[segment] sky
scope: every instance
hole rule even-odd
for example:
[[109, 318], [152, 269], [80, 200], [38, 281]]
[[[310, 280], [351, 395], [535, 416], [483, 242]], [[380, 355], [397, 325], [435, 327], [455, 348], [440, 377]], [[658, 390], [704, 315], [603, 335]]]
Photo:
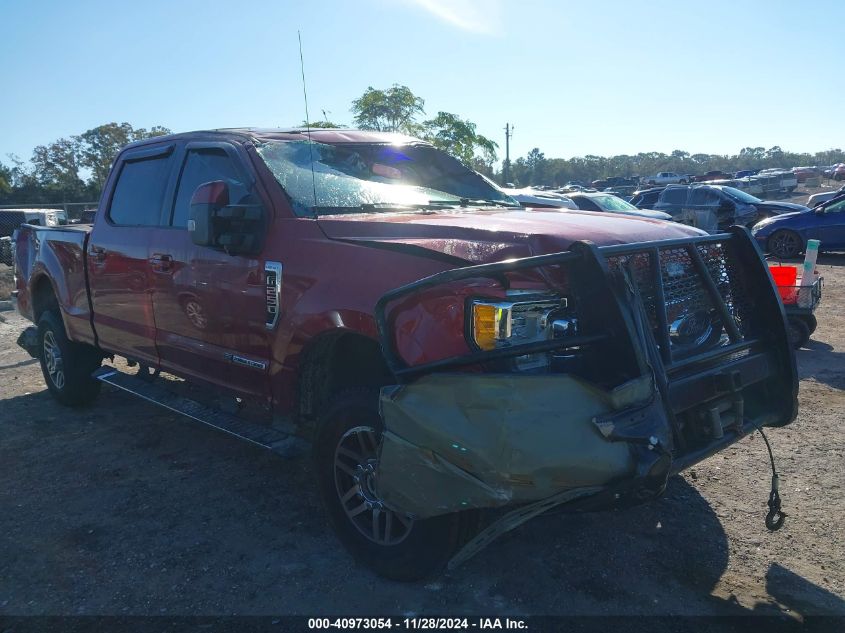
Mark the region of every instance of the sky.
[[0, 58], [3, 68], [0, 107], [0, 161], [8, 164], [9, 152], [28, 160], [34, 147], [114, 120], [138, 127], [165, 126], [175, 131], [238, 126], [272, 127], [298, 125], [305, 119], [297, 31], [301, 31], [310, 116], [351, 125], [350, 103], [368, 88], [404, 84], [424, 100], [427, 116], [444, 110], [476, 122], [478, 132], [497, 141], [504, 156], [504, 124], [513, 124], [512, 160], [537, 146], [548, 157], [627, 154], [649, 151], [734, 154], [745, 146], [781, 147], [786, 150], [812, 152], [845, 146], [845, 69], [845, 3], [841, 0], [708, 0], [704, 2], [609, 0], [146, 0], [141, 2], [0, 0]]

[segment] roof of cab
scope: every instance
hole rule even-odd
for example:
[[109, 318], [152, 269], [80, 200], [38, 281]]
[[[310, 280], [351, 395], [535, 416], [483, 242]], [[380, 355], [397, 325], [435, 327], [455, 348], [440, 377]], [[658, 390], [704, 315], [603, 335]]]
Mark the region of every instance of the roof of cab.
[[166, 142], [170, 140], [189, 140], [211, 136], [232, 137], [238, 137], [244, 140], [254, 139], [264, 141], [272, 140], [289, 141], [303, 140], [309, 138], [316, 142], [337, 144], [346, 143], [370, 143], [395, 144], [426, 143], [419, 139], [399, 133], [351, 129], [327, 128], [260, 128], [240, 127], [193, 131], [154, 137], [134, 142], [130, 146], [135, 147], [152, 143]]

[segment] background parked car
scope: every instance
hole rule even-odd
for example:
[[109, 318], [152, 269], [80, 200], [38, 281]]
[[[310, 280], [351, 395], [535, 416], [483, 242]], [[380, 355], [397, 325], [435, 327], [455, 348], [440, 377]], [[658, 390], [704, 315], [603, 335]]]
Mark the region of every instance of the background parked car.
[[832, 172], [832, 178], [838, 181], [845, 180], [845, 163], [835, 168]]
[[841, 194], [815, 208], [799, 211], [765, 219], [755, 225], [751, 231], [762, 249], [779, 258], [789, 258], [797, 256], [804, 251], [808, 239], [820, 239], [820, 251], [845, 250], [845, 194]]
[[826, 191], [811, 195], [808, 199], [807, 207], [812, 208], [835, 197], [840, 194], [845, 192], [845, 184], [837, 190]]
[[822, 174], [817, 168], [813, 167], [796, 167], [791, 170], [796, 176], [798, 182], [803, 183], [810, 179], [813, 179], [818, 177]]
[[681, 175], [674, 172], [660, 172], [654, 176], [645, 177], [643, 180], [646, 184], [654, 185], [687, 184], [689, 181], [689, 177], [685, 175]]
[[736, 188], [721, 185], [697, 184], [685, 186], [668, 186], [660, 195], [653, 209], [669, 213], [674, 220], [712, 232], [725, 229], [734, 224], [751, 226], [762, 218], [807, 209], [801, 205], [775, 201], [764, 201]]
[[695, 182], [705, 182], [717, 180], [728, 180], [733, 179], [733, 175], [727, 173], [720, 170], [716, 170], [712, 171], [709, 171], [704, 174], [695, 177]]
[[553, 192], [543, 191], [531, 188], [515, 189], [501, 189], [509, 196], [513, 198], [520, 203], [523, 207], [542, 208], [557, 208], [578, 209], [574, 202], [564, 195]]
[[642, 209], [653, 209], [653, 206], [657, 203], [660, 193], [667, 187], [653, 187], [651, 188], [638, 190], [634, 192], [629, 202], [636, 207]]
[[583, 210], [614, 213], [628, 215], [671, 221], [672, 217], [669, 214], [657, 211], [645, 209], [639, 209], [628, 202], [612, 194], [600, 192], [594, 193], [582, 193], [569, 194], [569, 198], [576, 204], [579, 209]]
[[759, 170], [739, 170], [734, 175], [734, 179], [746, 178], [757, 174]]

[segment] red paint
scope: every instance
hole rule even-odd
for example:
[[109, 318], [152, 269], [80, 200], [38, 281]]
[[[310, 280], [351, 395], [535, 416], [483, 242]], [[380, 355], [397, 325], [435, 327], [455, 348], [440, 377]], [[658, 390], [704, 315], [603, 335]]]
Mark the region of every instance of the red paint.
[[[83, 342], [97, 341], [104, 351], [139, 360], [189, 378], [265, 399], [284, 411], [292, 408], [296, 394], [300, 358], [317, 337], [336, 331], [351, 331], [375, 340], [374, 306], [385, 292], [434, 273], [469, 263], [496, 261], [565, 250], [576, 240], [590, 240], [600, 245], [654, 240], [698, 234], [693, 228], [646, 219], [587, 212], [484, 209], [465, 209], [428, 213], [381, 213], [315, 218], [295, 217], [284, 192], [255, 153], [252, 139], [303, 140], [303, 133], [234, 130], [178, 135], [134, 144], [123, 151], [108, 182], [93, 227], [21, 229], [17, 244], [21, 313], [32, 317], [31, 294], [43, 278], [54, 286], [71, 339]], [[268, 219], [263, 248], [254, 256], [229, 255], [222, 251], [194, 245], [185, 228], [115, 226], [106, 217], [108, 202], [126, 152], [169, 144], [174, 146], [173, 170], [178, 169], [188, 142], [229, 142], [250, 172]], [[409, 364], [426, 362], [466, 352], [463, 306], [469, 295], [502, 296], [502, 289], [488, 280], [464, 283], [419, 296], [412, 302], [391, 307], [400, 352]], [[278, 325], [271, 331], [264, 326], [264, 264], [269, 260], [283, 263], [281, 310]], [[417, 142], [407, 137], [343, 130], [311, 132], [318, 142]], [[192, 202], [218, 205], [222, 200], [217, 182], [201, 188]], [[264, 370], [235, 366], [225, 355], [235, 354], [266, 365]], [[527, 274], [513, 283], [542, 287], [541, 280]], [[207, 320], [191, 320], [197, 306], [206, 314]], [[165, 197], [175, 195], [170, 186]]]

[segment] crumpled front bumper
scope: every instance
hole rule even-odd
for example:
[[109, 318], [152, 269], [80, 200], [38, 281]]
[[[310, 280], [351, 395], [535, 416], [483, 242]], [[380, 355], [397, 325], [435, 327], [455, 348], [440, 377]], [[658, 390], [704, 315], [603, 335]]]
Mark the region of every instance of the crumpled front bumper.
[[[377, 494], [388, 507], [422, 518], [474, 508], [494, 508], [540, 501], [567, 490], [605, 486], [647, 474], [671, 442], [671, 428], [662, 407], [655, 406], [657, 395], [651, 377], [643, 376], [608, 392], [570, 375], [468, 374], [433, 374], [408, 385], [389, 388], [382, 391], [381, 410], [385, 425], [377, 479]], [[618, 415], [639, 411], [623, 420]]]
[[[381, 410], [385, 428], [376, 480], [377, 493], [387, 507], [422, 519], [472, 508], [509, 508], [503, 524], [512, 526], [556, 505], [590, 508], [644, 501], [661, 493], [669, 476], [721, 450], [762, 425], [786, 425], [796, 416], [797, 384], [794, 355], [788, 343], [784, 313], [769, 273], [747, 230], [735, 229], [729, 234], [654, 243], [596, 248], [586, 244], [568, 253], [449, 271], [387, 294], [376, 310], [385, 355], [400, 384], [382, 390]], [[408, 295], [446, 283], [550, 265], [570, 265], [571, 295], [580, 309], [584, 328], [573, 338], [434, 361], [424, 365], [408, 365], [397, 351], [388, 306], [408, 306]], [[723, 327], [722, 342], [698, 354], [676, 349], [670, 337], [667, 307], [680, 296], [682, 284], [695, 284], [698, 301], [708, 301]], [[484, 372], [484, 362], [556, 346], [592, 358], [594, 379], [572, 373], [525, 374]], [[630, 376], [613, 389], [598, 386], [607, 375]], [[475, 365], [483, 371], [454, 372], [455, 368]], [[682, 257], [689, 275], [680, 278], [678, 262]], [[706, 260], [714, 253], [725, 260]]]

